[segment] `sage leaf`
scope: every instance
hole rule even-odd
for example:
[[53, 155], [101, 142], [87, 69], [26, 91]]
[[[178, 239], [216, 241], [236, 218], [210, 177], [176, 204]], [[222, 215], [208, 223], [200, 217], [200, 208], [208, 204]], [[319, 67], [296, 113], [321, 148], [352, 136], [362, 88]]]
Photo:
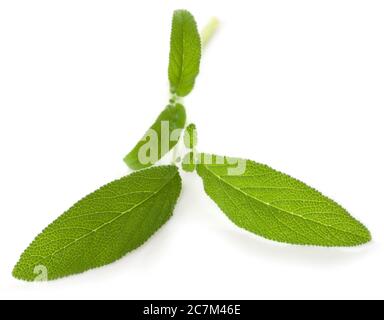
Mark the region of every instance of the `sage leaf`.
[[36, 277], [36, 268], [47, 271], [47, 280], [52, 280], [81, 272], [111, 263], [140, 246], [150, 238], [171, 216], [181, 190], [181, 180], [176, 166], [160, 166], [136, 172], [126, 177], [108, 184], [81, 200], [44, 230], [32, 243], [22, 255], [13, 272], [14, 277], [32, 282]]
[[201, 154], [197, 170], [204, 183], [205, 191], [234, 224], [265, 238], [276, 241], [293, 244], [324, 246], [354, 246], [366, 243], [371, 240], [371, 235], [367, 228], [351, 216], [346, 210], [336, 203], [303, 183], [269, 167], [249, 160], [226, 158], [204, 154]]
[[201, 44], [200, 37], [195, 20], [192, 14], [185, 10], [178, 10], [174, 12], [172, 25], [171, 40], [168, 74], [172, 93], [180, 97], [185, 97], [191, 92], [194, 86], [195, 80], [199, 72], [201, 56]]
[[137, 170], [150, 167], [159, 161], [164, 156], [175, 147], [179, 140], [186, 123], [186, 112], [184, 106], [180, 104], [173, 105], [170, 105], [165, 108], [141, 140], [136, 145], [124, 159], [125, 163], [133, 170]]

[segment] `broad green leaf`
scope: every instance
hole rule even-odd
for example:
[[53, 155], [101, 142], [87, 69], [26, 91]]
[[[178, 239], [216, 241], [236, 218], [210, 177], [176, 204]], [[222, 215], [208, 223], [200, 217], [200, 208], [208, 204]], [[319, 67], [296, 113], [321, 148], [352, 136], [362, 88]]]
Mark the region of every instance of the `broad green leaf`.
[[230, 219], [238, 226], [270, 240], [294, 244], [326, 246], [354, 246], [366, 243], [372, 239], [366, 227], [356, 220], [342, 207], [322, 194], [299, 181], [272, 169], [267, 166], [246, 160], [219, 157], [202, 154], [200, 162], [197, 166], [197, 171], [203, 180], [205, 189], [207, 193]]
[[79, 273], [114, 262], [129, 252], [139, 247], [151, 237], [171, 216], [181, 190], [181, 180], [176, 166], [162, 166], [139, 171], [105, 186], [81, 200], [44, 230], [32, 243], [22, 255], [13, 272], [16, 278], [29, 281], [35, 280], [37, 276], [36, 270], [47, 270], [47, 280], [52, 280], [70, 275]]
[[195, 20], [191, 13], [185, 10], [179, 10], [174, 12], [173, 20], [172, 24], [171, 43], [169, 63], [168, 74], [171, 88], [171, 92], [181, 97], [188, 95], [192, 90], [194, 86], [195, 80], [199, 72], [201, 55], [201, 44], [199, 34]]
[[180, 104], [166, 106], [168, 107], [160, 114], [154, 123], [133, 149], [124, 159], [125, 163], [133, 170], [137, 170], [150, 167], [160, 160], [165, 155], [171, 150], [173, 149], [179, 140], [186, 121], [186, 114], [184, 106]]
[[189, 149], [194, 149], [197, 145], [197, 134], [196, 125], [192, 123], [193, 124], [189, 124], [185, 130], [184, 135], [184, 139], [183, 137], [185, 147]]

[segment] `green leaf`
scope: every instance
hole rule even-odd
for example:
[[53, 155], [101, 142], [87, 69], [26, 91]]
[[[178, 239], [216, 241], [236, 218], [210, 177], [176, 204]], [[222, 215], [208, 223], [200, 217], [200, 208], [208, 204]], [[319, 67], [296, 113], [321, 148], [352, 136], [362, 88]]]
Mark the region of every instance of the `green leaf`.
[[184, 144], [186, 148], [190, 149], [194, 149], [197, 145], [197, 134], [196, 125], [192, 123], [188, 125], [184, 133]]
[[105, 186], [81, 200], [44, 230], [32, 243], [22, 255], [13, 272], [14, 277], [32, 282], [36, 277], [35, 270], [47, 270], [47, 280], [52, 280], [66, 276], [79, 273], [114, 262], [129, 252], [139, 247], [151, 237], [171, 216], [181, 190], [181, 180], [176, 166], [162, 166], [139, 171]]
[[219, 157], [202, 154], [200, 162], [197, 166], [197, 171], [203, 180], [205, 189], [207, 193], [230, 219], [238, 226], [270, 240], [294, 244], [326, 246], [354, 246], [366, 243], [372, 239], [366, 227], [349, 215], [347, 211], [333, 201], [301, 182], [261, 164], [246, 160]]
[[201, 55], [201, 44], [199, 34], [195, 20], [191, 13], [185, 10], [179, 10], [174, 12], [173, 20], [172, 24], [171, 43], [169, 63], [168, 74], [171, 88], [171, 92], [181, 97], [187, 96], [192, 90], [194, 86], [195, 80], [199, 72]]
[[181, 136], [182, 130], [185, 126], [186, 118], [186, 112], [184, 106], [180, 104], [166, 106], [168, 107], [160, 114], [154, 123], [133, 149], [124, 159], [125, 163], [133, 170], [137, 170], [150, 167], [159, 161], [164, 156], [175, 147]]

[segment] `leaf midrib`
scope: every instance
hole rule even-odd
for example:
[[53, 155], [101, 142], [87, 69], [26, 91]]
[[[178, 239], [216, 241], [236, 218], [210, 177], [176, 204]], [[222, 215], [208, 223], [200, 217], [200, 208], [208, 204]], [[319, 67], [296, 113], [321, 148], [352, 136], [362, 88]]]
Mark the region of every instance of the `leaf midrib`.
[[177, 95], [179, 95], [179, 92], [181, 84], [184, 77], [183, 78], [184, 73], [185, 57], [185, 27], [184, 23], [185, 23], [184, 13], [181, 18], [182, 22], [181, 25], [182, 49], [182, 56], [181, 61], [180, 72], [178, 76], [177, 88], [176, 91]]
[[131, 208], [127, 210], [122, 212], [121, 214], [107, 222], [106, 222], [97, 228], [89, 232], [77, 239], [63, 247], [57, 250], [51, 254], [43, 257], [45, 259], [49, 258], [52, 259], [56, 254], [69, 248], [69, 247], [82, 240], [85, 239], [92, 234], [97, 232], [103, 228], [111, 224], [122, 217], [131, 212], [152, 198], [156, 195], [157, 195], [168, 185], [177, 177], [177, 170], [174, 175], [158, 190]]
[[248, 198], [250, 198], [257, 201], [262, 204], [268, 207], [271, 207], [277, 210], [288, 214], [299, 218], [306, 221], [326, 227], [331, 228], [337, 231], [352, 235], [355, 237], [358, 237], [364, 240], [366, 240], [366, 238], [360, 235], [347, 231], [339, 229], [331, 225], [327, 225], [317, 221], [312, 220], [296, 214], [277, 207], [270, 204], [260, 199], [256, 198], [256, 196], [251, 196], [247, 193], [245, 192], [241, 189], [230, 184], [219, 176], [215, 174], [212, 170], [210, 170], [208, 166], [204, 165], [203, 165], [207, 170], [209, 172], [213, 175], [212, 176], [216, 177], [225, 184], [231, 188], [240, 192], [246, 196]]

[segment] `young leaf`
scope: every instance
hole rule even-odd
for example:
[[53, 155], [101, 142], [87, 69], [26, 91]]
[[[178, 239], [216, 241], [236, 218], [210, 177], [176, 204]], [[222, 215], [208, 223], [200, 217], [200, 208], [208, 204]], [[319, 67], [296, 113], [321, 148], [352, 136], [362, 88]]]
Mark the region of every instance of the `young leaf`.
[[184, 135], [184, 139], [183, 137], [185, 147], [189, 149], [194, 149], [197, 145], [197, 134], [196, 125], [192, 123], [193, 124], [189, 124], [185, 130]]
[[201, 163], [197, 165], [197, 171], [203, 180], [205, 189], [207, 193], [236, 225], [270, 240], [294, 244], [326, 246], [355, 246], [369, 242], [371, 238], [369, 231], [359, 222], [352, 217], [338, 204], [301, 182], [261, 164], [246, 160], [217, 157], [203, 154]]
[[129, 252], [139, 247], [151, 237], [171, 216], [181, 190], [181, 180], [176, 166], [162, 166], [139, 171], [105, 186], [81, 200], [44, 230], [32, 243], [22, 255], [13, 272], [16, 278], [29, 281], [33, 281], [36, 277], [36, 268], [47, 271], [48, 280], [52, 280], [66, 276], [79, 273], [114, 262]]
[[199, 34], [195, 20], [191, 13], [185, 10], [179, 10], [174, 12], [173, 20], [172, 24], [171, 43], [169, 63], [168, 74], [171, 88], [171, 92], [181, 97], [187, 96], [192, 90], [194, 86], [195, 80], [199, 72], [201, 55], [201, 44]]
[[124, 159], [125, 163], [133, 170], [137, 170], [150, 167], [160, 160], [165, 155], [174, 148], [179, 140], [186, 121], [186, 112], [184, 106], [180, 104], [166, 106], [168, 107], [160, 114], [154, 123], [133, 149]]

